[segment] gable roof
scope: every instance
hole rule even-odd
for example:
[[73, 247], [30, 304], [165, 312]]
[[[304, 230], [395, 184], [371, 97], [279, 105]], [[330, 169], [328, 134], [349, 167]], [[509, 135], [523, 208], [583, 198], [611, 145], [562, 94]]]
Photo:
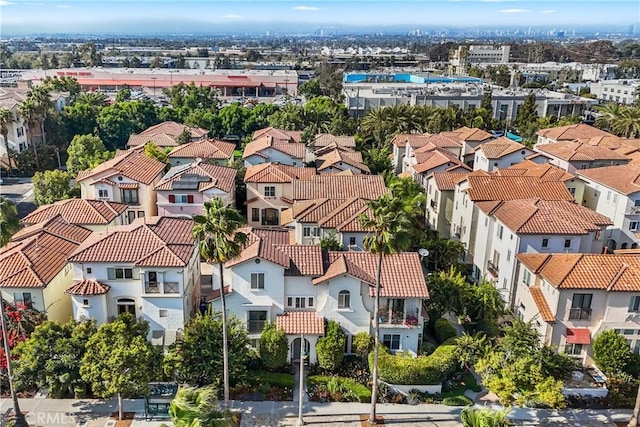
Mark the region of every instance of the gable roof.
[[535, 234], [554, 235], [584, 235], [612, 224], [609, 218], [590, 209], [565, 200], [555, 200], [549, 201], [537, 199], [521, 199], [496, 202], [489, 201], [477, 202], [478, 208], [487, 214], [496, 218], [508, 228], [519, 235]]
[[381, 175], [352, 175], [322, 174], [310, 176], [310, 179], [302, 180], [298, 179], [293, 181], [292, 192], [294, 200], [305, 200], [325, 198], [343, 198], [359, 197], [370, 200], [376, 199], [385, 194], [389, 191], [386, 187], [384, 179]]
[[166, 165], [163, 163], [147, 156], [142, 152], [138, 150], [131, 150], [121, 152], [112, 159], [104, 162], [93, 169], [80, 172], [77, 177], [77, 181], [80, 182], [92, 177], [108, 172], [112, 175], [122, 175], [132, 180], [148, 185], [164, 171]]
[[460, 141], [476, 142], [480, 142], [484, 141], [493, 137], [491, 133], [478, 128], [470, 128], [465, 126], [449, 132], [440, 132], [444, 135], [450, 137], [455, 135]]
[[478, 146], [477, 149], [482, 151], [487, 159], [499, 159], [516, 152], [521, 151], [523, 155], [532, 152], [527, 147], [506, 137], [501, 137], [494, 140], [490, 141]]
[[639, 255], [605, 254], [523, 254], [516, 255], [522, 264], [530, 271], [541, 276], [554, 287], [558, 289], [597, 289], [610, 291], [633, 292], [640, 292], [640, 259]]
[[245, 183], [289, 183], [296, 179], [307, 179], [316, 174], [315, 168], [303, 167], [298, 167], [276, 163], [267, 162], [269, 163], [262, 163], [257, 165], [249, 166], [246, 169], [244, 180]]
[[[419, 298], [428, 298], [427, 284], [422, 269], [420, 259], [417, 253], [409, 252], [404, 252], [388, 255], [383, 258], [380, 297]], [[350, 252], [328, 252], [328, 264], [324, 275], [313, 280], [313, 284], [319, 284], [343, 275], [351, 275], [370, 285], [374, 285], [377, 269], [378, 255], [366, 252]], [[375, 287], [369, 287], [369, 294], [375, 297]]]
[[273, 137], [276, 141], [280, 142], [293, 143], [301, 143], [301, 131], [292, 131], [280, 129], [272, 127], [265, 128], [254, 131], [252, 138], [254, 140], [261, 137], [265, 136], [269, 136]]
[[529, 286], [528, 289], [537, 308], [543, 321], [551, 323], [556, 323], [556, 318], [551, 310], [545, 297], [541, 289], [537, 286]]
[[228, 159], [232, 158], [235, 148], [235, 144], [219, 140], [211, 139], [202, 139], [200, 140], [180, 145], [172, 149], [168, 156], [170, 158], [200, 158], [204, 160], [215, 159]]
[[584, 143], [574, 142], [559, 142], [561, 143], [543, 144], [536, 145], [536, 149], [546, 155], [558, 158], [567, 161], [586, 161], [586, 162], [602, 160], [609, 161], [629, 161], [629, 158], [610, 149], [596, 145], [592, 145]]
[[182, 133], [184, 129], [188, 130], [192, 139], [197, 139], [202, 138], [208, 134], [208, 130], [196, 127], [191, 127], [172, 121], [166, 121], [150, 127], [138, 134], [131, 134], [126, 146], [133, 147], [143, 145], [150, 141], [161, 147], [173, 147], [178, 145], [176, 138]]
[[[362, 161], [362, 154], [359, 152], [342, 150], [338, 149], [334, 149], [316, 159], [318, 172], [330, 168], [343, 169], [340, 163], [343, 163], [358, 169], [365, 173], [370, 173], [370, 169]], [[344, 168], [345, 170], [350, 168]]]
[[466, 177], [469, 187], [466, 191], [470, 199], [475, 202], [480, 201], [499, 201], [519, 199], [565, 200], [572, 202], [573, 198], [564, 184], [558, 181], [542, 181], [536, 177], [526, 176], [501, 176], [493, 174], [475, 174], [471, 173]]
[[265, 158], [269, 157], [261, 152], [270, 148], [281, 152], [293, 158], [300, 159], [305, 159], [306, 148], [305, 145], [294, 140], [283, 142], [270, 135], [264, 135], [248, 143], [245, 147], [242, 158], [245, 159], [253, 155], [256, 155]]
[[505, 169], [500, 169], [494, 172], [499, 175], [522, 176], [530, 176], [538, 178], [541, 181], [560, 181], [564, 182], [571, 179], [575, 178], [575, 176], [560, 168], [559, 167], [549, 163], [538, 164], [530, 160], [524, 160]]
[[113, 221], [127, 209], [128, 205], [124, 203], [102, 200], [97, 200], [79, 199], [76, 198], [57, 201], [52, 204], [40, 206], [36, 210], [25, 217], [21, 222], [24, 224], [33, 224], [48, 220], [59, 215], [67, 222], [71, 224], [86, 225], [105, 225], [109, 224]]
[[614, 136], [609, 133], [589, 125], [581, 123], [571, 125], [549, 128], [539, 130], [536, 134], [543, 137], [557, 141], [571, 141], [580, 138], [589, 138], [603, 136]]
[[435, 149], [436, 150], [425, 150], [430, 147], [425, 146], [415, 151], [416, 160], [420, 163], [413, 165], [414, 172], [420, 174], [427, 173], [436, 168], [445, 165], [448, 167], [461, 168], [471, 170], [471, 169], [452, 154], [448, 152]]
[[420, 147], [425, 145], [429, 143], [429, 138], [432, 134], [426, 133], [422, 134], [395, 134], [391, 142], [394, 145], [400, 148], [404, 148], [408, 145], [414, 148]]
[[623, 194], [628, 195], [635, 193], [640, 192], [640, 165], [634, 163], [626, 165], [613, 166], [581, 170], [577, 171], [578, 176], [582, 176], [602, 184]]
[[316, 135], [313, 141], [313, 145], [317, 149], [324, 147], [328, 145], [334, 144], [339, 147], [344, 147], [351, 148], [355, 149], [356, 145], [354, 136], [337, 136], [332, 134], [326, 133], [321, 133]]
[[461, 179], [467, 176], [469, 172], [435, 172], [429, 176], [432, 176], [435, 182], [436, 187], [441, 191], [453, 191], [455, 188], [455, 184]]
[[193, 223], [192, 218], [176, 217], [145, 217], [137, 219], [130, 225], [115, 227], [107, 232], [95, 233], [81, 245], [69, 258], [69, 262], [79, 262], [130, 263], [136, 266], [161, 267], [182, 267], [187, 265], [196, 249], [195, 240], [191, 234]]
[[235, 188], [235, 180], [237, 169], [205, 163], [194, 162], [194, 163], [172, 167], [165, 175], [155, 186], [156, 191], [166, 191], [179, 190], [203, 192], [210, 189], [215, 188], [230, 194]]
[[14, 235], [8, 244], [4, 246], [0, 252], [0, 281], [4, 287], [37, 288], [46, 286], [67, 264], [67, 257], [84, 241], [91, 235], [91, 231], [79, 226], [68, 223], [62, 216], [56, 215], [46, 221], [24, 228]]
[[319, 317], [315, 311], [286, 311], [282, 314], [278, 314], [276, 317], [276, 324], [277, 328], [283, 330], [288, 335], [298, 335], [302, 334], [311, 335], [323, 335], [325, 322], [323, 317]]

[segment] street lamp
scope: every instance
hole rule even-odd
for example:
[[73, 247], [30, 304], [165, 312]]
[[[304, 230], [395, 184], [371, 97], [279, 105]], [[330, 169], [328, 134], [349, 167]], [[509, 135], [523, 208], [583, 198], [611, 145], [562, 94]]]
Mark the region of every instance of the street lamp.
[[13, 409], [15, 416], [15, 427], [28, 427], [24, 414], [20, 410], [19, 404], [13, 383], [13, 376], [12, 363], [10, 355], [10, 351], [5, 314], [4, 301], [0, 294], [0, 321], [3, 338], [4, 349], [7, 365], [7, 373], [11, 396], [13, 403]]
[[297, 426], [302, 426], [305, 424], [303, 418], [303, 402], [304, 392], [303, 388], [304, 382], [304, 361], [308, 356], [305, 343], [304, 334], [301, 334], [300, 350], [300, 354], [299, 387], [299, 400], [298, 417]]
[[154, 101], [156, 98], [156, 87], [155, 82], [157, 78], [158, 77], [151, 77], [151, 79], [153, 83], [153, 95]]

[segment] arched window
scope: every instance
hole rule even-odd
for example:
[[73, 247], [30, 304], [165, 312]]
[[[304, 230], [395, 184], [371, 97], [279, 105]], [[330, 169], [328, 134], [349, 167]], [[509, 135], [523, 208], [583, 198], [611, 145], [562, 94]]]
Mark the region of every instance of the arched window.
[[341, 309], [346, 309], [350, 308], [350, 292], [346, 290], [343, 290], [339, 292], [338, 297], [338, 308]]
[[627, 249], [627, 243], [623, 243], [622, 245], [621, 243], [621, 249]]
[[638, 244], [636, 243], [632, 243], [631, 245], [631, 249], [636, 249], [638, 246]]
[[131, 313], [135, 318], [136, 314], [135, 300], [131, 298], [119, 298], [117, 301], [117, 314], [120, 315], [126, 313]]

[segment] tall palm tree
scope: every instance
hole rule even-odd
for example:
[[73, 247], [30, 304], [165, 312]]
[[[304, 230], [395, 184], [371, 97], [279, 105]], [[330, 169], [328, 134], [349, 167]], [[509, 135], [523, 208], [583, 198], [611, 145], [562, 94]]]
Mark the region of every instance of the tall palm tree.
[[46, 146], [46, 140], [45, 123], [48, 115], [53, 106], [50, 96], [49, 89], [43, 85], [32, 87], [27, 94], [27, 98], [33, 101], [40, 125], [42, 141]]
[[11, 200], [4, 197], [0, 197], [0, 248], [10, 241], [12, 235], [16, 233], [20, 228], [20, 224], [16, 205]]
[[613, 133], [619, 136], [627, 138], [640, 138], [640, 107], [635, 107], [627, 106], [622, 109], [620, 116], [616, 118], [613, 124]]
[[36, 164], [36, 169], [40, 169], [40, 164], [36, 140], [33, 139], [33, 127], [37, 121], [37, 108], [34, 102], [30, 99], [26, 99], [19, 107], [19, 113], [25, 121], [27, 132], [27, 138], [29, 142], [29, 146], [33, 149], [35, 162]]
[[[223, 264], [228, 261], [239, 256], [247, 239], [247, 235], [238, 230], [246, 221], [236, 209], [223, 205], [221, 198], [215, 198], [204, 204], [205, 215], [195, 215], [192, 235], [198, 239], [198, 247], [200, 255], [207, 263], [213, 264], [217, 263], [219, 268], [221, 309], [223, 328], [223, 370], [224, 408], [228, 407], [229, 401], [229, 380], [228, 357], [226, 302], [224, 290]], [[213, 273], [212, 275], [212, 290], [213, 288]]]
[[614, 124], [619, 116], [620, 117], [622, 108], [621, 105], [614, 102], [610, 102], [603, 106], [595, 107], [602, 115], [596, 118], [594, 125], [599, 128], [606, 131], [613, 131]]
[[9, 170], [13, 167], [9, 145], [8, 134], [8, 130], [9, 124], [14, 121], [14, 114], [8, 109], [3, 106], [0, 110], [0, 133], [3, 137], [4, 143], [8, 158]]
[[366, 250], [378, 256], [377, 263], [373, 316], [374, 326], [374, 355], [371, 409], [369, 420], [370, 425], [376, 425], [376, 414], [377, 392], [379, 348], [379, 316], [381, 280], [383, 258], [388, 255], [402, 251], [409, 247], [410, 243], [409, 230], [411, 226], [411, 222], [403, 208], [403, 202], [398, 198], [394, 198], [389, 195], [384, 195], [378, 199], [368, 202], [368, 206], [372, 214], [371, 218], [367, 213], [360, 215], [359, 220], [362, 227], [372, 231], [365, 238], [363, 243]]

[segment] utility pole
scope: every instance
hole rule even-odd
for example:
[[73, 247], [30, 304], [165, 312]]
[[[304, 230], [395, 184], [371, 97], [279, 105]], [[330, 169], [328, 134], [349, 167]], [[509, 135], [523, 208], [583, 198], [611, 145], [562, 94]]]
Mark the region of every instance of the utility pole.
[[639, 385], [634, 408], [632, 417], [628, 424], [628, 427], [637, 427], [638, 425], [638, 419], [640, 415], [640, 385]]
[[28, 427], [24, 414], [20, 411], [19, 403], [15, 391], [13, 381], [13, 377], [12, 364], [10, 355], [10, 351], [5, 314], [4, 301], [0, 294], [0, 320], [3, 338], [4, 349], [7, 365], [7, 372], [10, 391], [13, 403], [13, 410], [15, 418], [15, 427]]
[[304, 426], [305, 424], [303, 419], [304, 391], [304, 361], [306, 358], [306, 347], [305, 343], [304, 334], [301, 334], [299, 364], [300, 362], [299, 373], [299, 400], [298, 417], [297, 426]]

